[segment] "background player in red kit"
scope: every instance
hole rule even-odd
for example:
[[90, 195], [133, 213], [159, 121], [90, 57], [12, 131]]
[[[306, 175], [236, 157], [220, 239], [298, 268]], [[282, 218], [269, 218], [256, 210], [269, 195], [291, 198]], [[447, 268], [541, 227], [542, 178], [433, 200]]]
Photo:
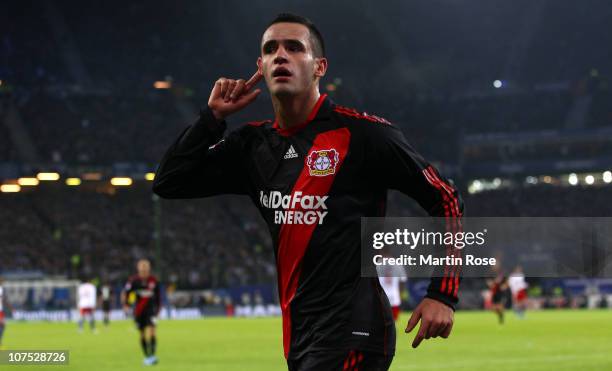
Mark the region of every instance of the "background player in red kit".
[[494, 280], [489, 280], [488, 285], [490, 289], [491, 303], [491, 308], [496, 315], [497, 315], [499, 324], [504, 324], [505, 298], [505, 293], [508, 288], [508, 280], [506, 276], [501, 272]]
[[158, 314], [161, 307], [160, 285], [158, 279], [151, 274], [150, 262], [146, 259], [142, 259], [137, 262], [137, 275], [130, 277], [126, 284], [121, 294], [121, 301], [125, 311], [129, 312], [128, 298], [132, 292], [135, 296], [135, 300], [133, 306], [133, 316], [139, 330], [142, 349], [145, 356], [144, 365], [152, 365], [158, 362], [157, 358], [155, 354], [156, 350], [155, 318]]
[[[196, 123], [185, 130], [165, 154], [156, 173], [153, 191], [163, 198], [196, 198], [228, 193], [248, 195], [259, 209], [271, 232], [277, 265], [279, 297], [283, 318], [283, 343], [289, 370], [388, 370], [395, 351], [395, 328], [389, 303], [377, 279], [360, 277], [360, 217], [385, 215], [387, 189], [397, 189], [414, 198], [431, 215], [457, 219], [463, 211], [457, 191], [409, 146], [401, 132], [384, 119], [335, 104], [319, 91], [319, 83], [328, 67], [322, 35], [309, 20], [295, 15], [282, 14], [269, 24], [263, 35], [257, 73], [248, 81], [221, 78], [216, 81], [208, 102]], [[424, 339], [449, 336], [453, 322], [453, 308], [457, 301], [459, 276], [449, 270], [445, 276], [432, 278], [427, 295], [413, 313], [406, 330], [410, 332], [421, 320], [421, 325], [413, 343], [414, 348]], [[264, 77], [271, 96], [276, 120], [250, 123], [222, 138], [226, 127], [225, 118], [250, 104], [261, 91], [252, 87]]]

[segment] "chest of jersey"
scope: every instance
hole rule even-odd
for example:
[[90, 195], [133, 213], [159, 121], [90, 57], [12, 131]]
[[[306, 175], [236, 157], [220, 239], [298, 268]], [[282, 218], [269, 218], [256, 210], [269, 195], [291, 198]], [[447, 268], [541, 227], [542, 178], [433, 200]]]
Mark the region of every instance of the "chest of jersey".
[[322, 224], [329, 211], [329, 194], [346, 162], [350, 157], [350, 132], [346, 127], [327, 130], [308, 130], [292, 136], [271, 135], [260, 142], [255, 149], [257, 161], [252, 165], [256, 180], [256, 204], [268, 222], [275, 225], [294, 224]]
[[133, 285], [133, 290], [139, 298], [150, 298], [154, 296], [156, 287], [157, 286], [156, 282], [152, 280], [146, 281], [136, 280]]

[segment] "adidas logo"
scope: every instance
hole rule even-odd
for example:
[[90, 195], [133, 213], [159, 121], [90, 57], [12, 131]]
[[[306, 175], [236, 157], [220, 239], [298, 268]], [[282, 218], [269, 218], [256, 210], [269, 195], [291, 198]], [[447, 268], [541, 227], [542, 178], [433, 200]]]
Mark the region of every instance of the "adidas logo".
[[284, 156], [284, 159], [298, 158], [298, 154], [295, 150], [293, 146], [294, 145], [291, 145], [288, 150]]

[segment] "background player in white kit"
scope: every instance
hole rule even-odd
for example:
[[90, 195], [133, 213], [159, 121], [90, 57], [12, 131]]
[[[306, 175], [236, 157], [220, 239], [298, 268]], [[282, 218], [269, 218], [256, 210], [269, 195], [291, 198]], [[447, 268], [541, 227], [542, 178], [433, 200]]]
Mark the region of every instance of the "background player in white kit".
[[377, 266], [380, 283], [384, 290], [389, 300], [392, 309], [393, 319], [397, 322], [401, 307], [401, 299], [402, 283], [405, 285], [407, 278], [405, 270], [402, 266], [394, 265]]
[[512, 294], [513, 306], [515, 312], [520, 318], [524, 318], [527, 307], [527, 290], [528, 286], [521, 266], [517, 266], [511, 274], [508, 279], [508, 284]]
[[90, 281], [85, 281], [79, 285], [77, 293], [77, 299], [78, 307], [80, 315], [78, 323], [79, 327], [79, 331], [82, 332], [84, 323], [85, 317], [88, 317], [91, 331], [95, 333], [96, 331], [95, 326], [94, 311], [96, 307], [96, 287]]

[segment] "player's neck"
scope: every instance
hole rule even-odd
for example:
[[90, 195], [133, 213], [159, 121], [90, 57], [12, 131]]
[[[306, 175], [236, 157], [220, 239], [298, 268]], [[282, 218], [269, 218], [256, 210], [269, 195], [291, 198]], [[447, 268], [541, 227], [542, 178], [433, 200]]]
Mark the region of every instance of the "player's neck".
[[320, 96], [318, 89], [313, 89], [302, 95], [300, 95], [285, 97], [272, 97], [272, 101], [276, 120], [280, 128], [287, 129], [305, 122], [316, 104]]

